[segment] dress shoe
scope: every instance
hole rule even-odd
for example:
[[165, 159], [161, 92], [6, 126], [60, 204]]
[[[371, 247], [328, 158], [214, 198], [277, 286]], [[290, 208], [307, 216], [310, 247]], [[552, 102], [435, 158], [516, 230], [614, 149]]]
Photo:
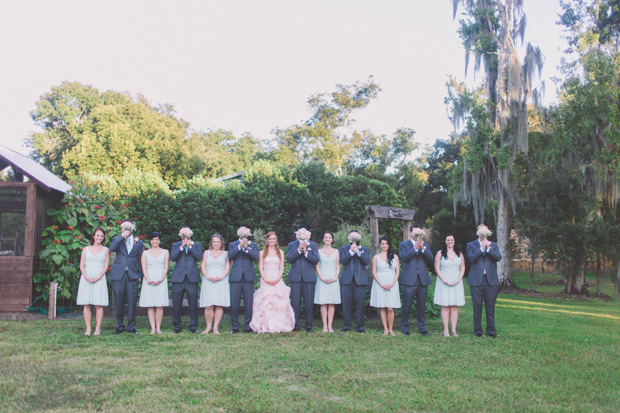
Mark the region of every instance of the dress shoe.
[[175, 328], [172, 332], [172, 334], [179, 334], [181, 331], [181, 329], [179, 329]]
[[139, 332], [136, 330], [127, 330], [128, 333], [136, 335], [139, 335]]
[[497, 335], [494, 333], [488, 333], [488, 336], [492, 338], [497, 338]]
[[250, 334], [255, 333], [253, 330], [249, 329], [245, 329], [244, 332]]
[[365, 333], [365, 330], [355, 330], [359, 333]]
[[312, 333], [312, 331], [313, 331], [311, 327], [309, 328], [307, 328], [305, 329], [307, 333]]
[[347, 332], [351, 330], [350, 328], [343, 328], [342, 327], [341, 332]]
[[403, 331], [402, 334], [405, 335], [410, 335], [410, 332], [408, 331]]
[[190, 331], [190, 333], [194, 334], [198, 334], [198, 331], [196, 329], [192, 329], [188, 331]]
[[233, 329], [229, 332], [232, 334], [234, 334], [239, 333], [239, 329]]
[[427, 331], [423, 331], [419, 333], [422, 335], [425, 336], [430, 336], [430, 335]]
[[294, 327], [292, 331], [300, 331], [300, 328], [299, 327], [295, 327], [295, 329]]
[[126, 330], [118, 328], [116, 329], [115, 330], [113, 334], [117, 335], [120, 334], [121, 334]]
[[482, 337], [482, 333], [475, 333], [475, 337]]

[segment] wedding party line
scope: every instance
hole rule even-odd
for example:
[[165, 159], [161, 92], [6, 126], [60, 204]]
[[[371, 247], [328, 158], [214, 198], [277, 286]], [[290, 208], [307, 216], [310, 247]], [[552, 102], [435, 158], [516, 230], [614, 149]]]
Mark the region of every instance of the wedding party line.
[[[365, 333], [364, 301], [370, 282], [368, 271], [372, 274], [369, 305], [379, 310], [384, 335], [394, 336], [395, 309], [401, 308], [400, 327], [402, 334], [410, 335], [409, 317], [413, 303], [418, 333], [429, 337], [425, 314], [428, 286], [432, 283], [427, 266], [433, 264], [437, 276], [433, 302], [441, 307], [443, 337], [457, 337], [458, 307], [465, 305], [463, 278], [466, 270], [464, 253], [458, 249], [454, 234], [445, 234], [443, 248], [433, 256], [423, 230], [415, 224], [409, 228], [409, 239], [399, 244], [398, 255], [388, 235], [379, 239], [380, 252], [372, 257], [369, 247], [361, 245], [361, 236], [357, 230], [350, 231], [347, 245], [333, 248], [334, 233], [324, 231], [321, 247], [311, 239], [311, 232], [303, 226], [296, 231], [296, 240], [287, 245], [286, 255], [280, 248], [275, 231], [267, 232], [263, 250], [253, 241], [251, 229], [241, 225], [237, 232], [238, 239], [226, 245], [221, 234], [212, 234], [208, 249], [192, 240], [193, 232], [187, 225], [180, 228], [178, 241], [168, 251], [160, 246], [161, 233], [154, 232], [149, 235], [150, 248], [145, 251], [143, 241], [134, 236], [135, 226], [129, 219], [120, 223], [121, 234], [112, 239], [108, 249], [103, 244], [106, 234], [100, 226], [93, 231], [91, 245], [82, 249], [77, 304], [82, 304], [87, 336], [101, 334], [103, 307], [109, 305], [107, 271], [114, 298], [115, 334], [128, 333], [139, 334], [136, 325], [136, 306], [147, 308], [151, 334], [160, 334], [164, 307], [169, 306], [168, 274], [170, 260], [175, 264], [170, 276], [173, 312], [173, 334], [181, 333], [183, 298], [187, 298], [189, 313], [188, 331], [198, 333], [198, 307], [204, 308], [206, 327], [202, 334], [218, 334], [225, 307], [230, 307], [231, 333], [280, 333], [301, 330], [302, 300], [304, 304], [304, 330], [311, 334], [313, 330], [313, 305], [319, 305], [323, 332], [332, 334], [335, 305], [342, 305], [343, 333], [353, 329], [352, 318], [357, 332]], [[482, 310], [484, 306], [487, 336], [496, 338], [495, 307], [499, 286], [496, 263], [502, 259], [497, 243], [490, 241], [491, 232], [484, 223], [476, 228], [477, 238], [467, 244], [467, 257], [471, 264], [468, 276], [474, 315], [473, 335], [483, 337]], [[290, 264], [287, 280], [290, 286], [283, 281], [285, 261]], [[261, 286], [255, 291], [256, 262]], [[95, 331], [91, 330], [92, 306], [95, 310]], [[244, 304], [242, 322], [239, 314], [242, 296]], [[114, 263], [109, 267], [112, 251], [115, 255]], [[127, 303], [127, 325], [125, 325], [125, 303]]]

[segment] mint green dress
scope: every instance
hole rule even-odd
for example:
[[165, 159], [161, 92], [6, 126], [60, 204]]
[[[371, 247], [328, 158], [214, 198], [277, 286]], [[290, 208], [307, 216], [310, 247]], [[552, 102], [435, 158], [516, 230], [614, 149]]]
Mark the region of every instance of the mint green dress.
[[[400, 308], [401, 306], [399, 284], [397, 281], [389, 291], [384, 290], [374, 279], [371, 290], [370, 306], [378, 308]], [[383, 260], [377, 256], [376, 263], [376, 270], [377, 276], [383, 285], [390, 285], [394, 280], [396, 276], [396, 260], [393, 259], [391, 267]]]
[[[94, 283], [89, 282], [80, 275], [77, 297], [77, 305], [85, 305], [108, 306], [109, 302], [106, 276], [104, 275], [101, 279]], [[104, 268], [107, 248], [104, 247], [97, 255], [93, 254], [90, 247], [86, 247], [85, 256], [85, 269], [86, 275], [90, 278], [97, 278]]]
[[[149, 285], [145, 277], [143, 280], [140, 294], [139, 307], [165, 307], [169, 306], [168, 284], [167, 276], [159, 285]], [[165, 265], [165, 259], [169, 252], [166, 250], [154, 259], [150, 254], [144, 252], [146, 263], [148, 276], [150, 280], [157, 280], [161, 279]]]
[[340, 304], [341, 302], [340, 285], [336, 271], [336, 267], [338, 256], [338, 250], [334, 251], [330, 257], [319, 250], [319, 267], [323, 278], [329, 280], [336, 278], [336, 281], [328, 284], [317, 278], [315, 290], [314, 304]]

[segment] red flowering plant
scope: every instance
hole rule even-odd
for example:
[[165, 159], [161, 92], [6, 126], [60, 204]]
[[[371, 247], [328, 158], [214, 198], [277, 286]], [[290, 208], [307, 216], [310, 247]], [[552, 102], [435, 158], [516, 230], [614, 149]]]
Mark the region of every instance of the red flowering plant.
[[42, 232], [42, 248], [39, 254], [41, 261], [40, 271], [34, 274], [35, 289], [44, 295], [48, 290], [48, 282], [57, 282], [61, 288], [58, 295], [63, 298], [74, 298], [76, 293], [80, 275], [79, 265], [81, 252], [84, 247], [90, 245], [90, 239], [95, 228], [102, 227], [106, 232], [106, 238], [104, 244], [109, 245], [110, 240], [120, 232], [118, 223], [125, 218], [126, 210], [124, 199], [112, 197], [92, 186], [78, 181], [70, 181], [72, 188], [64, 196], [58, 209], [48, 209], [48, 213], [53, 223]]

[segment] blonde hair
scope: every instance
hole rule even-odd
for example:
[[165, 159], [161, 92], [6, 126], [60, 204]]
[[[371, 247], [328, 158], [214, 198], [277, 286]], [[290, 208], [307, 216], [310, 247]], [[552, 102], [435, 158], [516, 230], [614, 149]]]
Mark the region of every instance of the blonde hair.
[[277, 234], [273, 231], [269, 231], [265, 236], [265, 246], [263, 250], [263, 258], [267, 258], [270, 246], [267, 242], [267, 239], [272, 235], [276, 236], [276, 243], [274, 247], [277, 252], [279, 252], [279, 254], [277, 254], [280, 259], [282, 258], [282, 253], [279, 248], [278, 239]]

